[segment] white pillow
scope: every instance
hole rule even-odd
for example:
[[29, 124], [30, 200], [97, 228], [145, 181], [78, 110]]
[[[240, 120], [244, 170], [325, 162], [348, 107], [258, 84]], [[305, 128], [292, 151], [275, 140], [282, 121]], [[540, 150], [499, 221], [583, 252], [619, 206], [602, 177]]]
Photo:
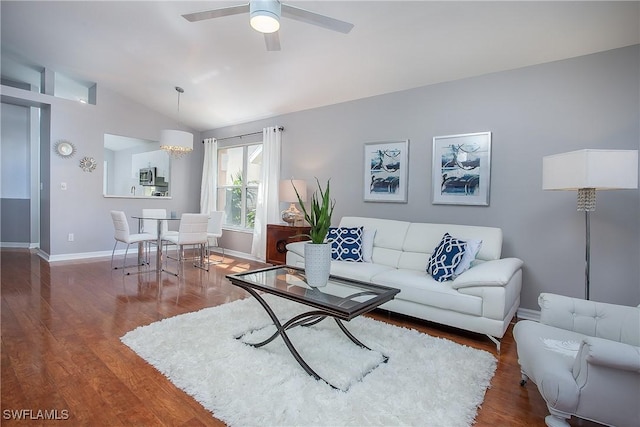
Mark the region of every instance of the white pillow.
[[372, 262], [372, 255], [374, 240], [375, 235], [377, 230], [369, 228], [364, 228], [362, 238], [362, 253], [363, 261], [370, 263]]
[[482, 244], [482, 240], [469, 239], [465, 240], [466, 246], [464, 254], [460, 262], [456, 268], [454, 272], [454, 276], [458, 276], [471, 267], [471, 263], [475, 260], [476, 256], [480, 249]]

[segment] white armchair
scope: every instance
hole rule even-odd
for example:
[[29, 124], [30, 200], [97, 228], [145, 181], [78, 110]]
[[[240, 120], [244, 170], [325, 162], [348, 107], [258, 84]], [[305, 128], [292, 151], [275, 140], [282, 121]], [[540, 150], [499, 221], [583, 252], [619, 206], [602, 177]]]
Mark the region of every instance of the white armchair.
[[569, 426], [567, 420], [572, 416], [616, 426], [640, 426], [640, 306], [634, 307], [595, 302], [546, 293], [542, 293], [538, 300], [541, 310], [540, 322], [525, 320], [517, 322], [513, 331], [522, 373], [521, 385], [525, 385], [529, 378], [533, 381], [547, 404], [550, 414], [545, 419], [547, 427]]

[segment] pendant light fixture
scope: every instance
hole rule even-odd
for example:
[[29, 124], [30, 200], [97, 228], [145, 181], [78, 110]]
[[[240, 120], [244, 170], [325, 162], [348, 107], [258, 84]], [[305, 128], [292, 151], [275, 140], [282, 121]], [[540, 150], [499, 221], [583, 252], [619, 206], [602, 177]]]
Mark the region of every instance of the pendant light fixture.
[[[185, 154], [190, 153], [193, 149], [193, 134], [191, 133], [179, 130], [172, 130], [166, 129], [161, 131], [160, 142], [160, 148], [168, 152], [171, 156], [179, 158]], [[185, 93], [183, 88], [176, 86], [175, 89], [178, 93], [178, 119], [179, 121], [180, 99], [180, 94]]]

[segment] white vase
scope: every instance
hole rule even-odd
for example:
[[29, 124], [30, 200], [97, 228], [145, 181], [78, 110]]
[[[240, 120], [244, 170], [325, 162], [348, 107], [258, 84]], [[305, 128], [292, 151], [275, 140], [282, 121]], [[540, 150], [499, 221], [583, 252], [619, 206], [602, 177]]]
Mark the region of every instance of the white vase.
[[331, 245], [328, 243], [317, 244], [309, 243], [304, 244], [305, 266], [305, 272], [307, 284], [313, 287], [321, 287], [326, 286], [330, 274], [331, 258]]

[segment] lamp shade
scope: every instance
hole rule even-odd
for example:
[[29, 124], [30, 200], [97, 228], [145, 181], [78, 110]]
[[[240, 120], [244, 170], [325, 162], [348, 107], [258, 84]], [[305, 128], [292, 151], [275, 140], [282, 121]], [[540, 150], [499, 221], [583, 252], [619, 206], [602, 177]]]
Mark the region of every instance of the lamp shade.
[[575, 190], [589, 188], [600, 190], [623, 189], [638, 189], [638, 150], [609, 150], [585, 149], [543, 157], [543, 190]]
[[176, 130], [162, 130], [160, 138], [160, 148], [173, 154], [184, 154], [193, 150], [193, 134], [184, 131]]
[[281, 15], [281, 5], [279, 1], [273, 0], [252, 0], [250, 3], [250, 24], [252, 28], [261, 33], [272, 33], [278, 31], [280, 26], [279, 19]]
[[305, 202], [307, 198], [306, 183], [304, 180], [281, 180], [279, 184], [279, 197], [280, 201], [284, 202], [295, 203], [299, 201], [296, 195], [295, 189], [297, 189], [301, 199]]

